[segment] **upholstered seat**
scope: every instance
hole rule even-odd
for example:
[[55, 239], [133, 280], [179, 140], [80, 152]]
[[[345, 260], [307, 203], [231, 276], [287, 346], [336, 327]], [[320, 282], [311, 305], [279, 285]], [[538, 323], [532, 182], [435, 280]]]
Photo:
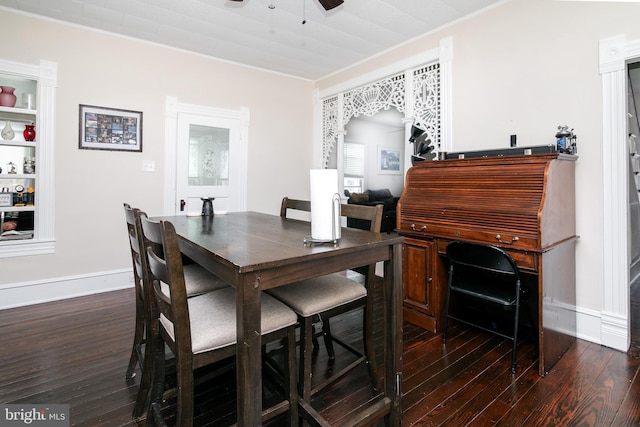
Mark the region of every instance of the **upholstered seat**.
[[[235, 288], [228, 287], [218, 291], [201, 295], [187, 300], [192, 338], [192, 353], [201, 353], [235, 345], [237, 340], [236, 333], [236, 312], [235, 308], [236, 296]], [[295, 313], [285, 305], [269, 295], [263, 294], [261, 302], [262, 309], [261, 326], [261, 334], [267, 334], [295, 324], [297, 320]], [[164, 328], [172, 339], [175, 340], [173, 324], [165, 316], [161, 316], [160, 321]]]
[[274, 296], [286, 304], [303, 317], [311, 317], [333, 308], [338, 305], [347, 304], [366, 298], [367, 292], [364, 286], [358, 282], [348, 278], [344, 274], [338, 273], [334, 273], [328, 275], [315, 278], [296, 283], [286, 286], [269, 290], [270, 294]]

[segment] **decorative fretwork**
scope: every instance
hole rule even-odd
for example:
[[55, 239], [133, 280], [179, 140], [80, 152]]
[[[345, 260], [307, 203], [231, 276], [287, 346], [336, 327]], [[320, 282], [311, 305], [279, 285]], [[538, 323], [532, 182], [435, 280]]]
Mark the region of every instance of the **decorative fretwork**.
[[414, 71], [413, 80], [413, 107], [415, 122], [421, 128], [425, 130], [435, 150], [439, 152], [441, 138], [440, 117], [440, 68], [438, 63], [421, 68]]
[[334, 97], [323, 100], [323, 144], [322, 148], [323, 158], [323, 167], [326, 168], [328, 163], [329, 156], [333, 149], [336, 145], [338, 136], [338, 97]]
[[387, 110], [391, 107], [395, 107], [399, 112], [405, 112], [405, 78], [403, 73], [389, 78], [384, 79], [350, 91], [344, 94], [343, 125], [345, 126], [352, 117], [356, 117], [363, 115], [370, 117], [382, 110]]
[[[343, 94], [342, 101], [342, 127], [346, 126], [350, 119], [362, 115], [370, 117], [381, 111], [394, 107], [401, 113], [406, 112], [406, 102], [412, 102], [415, 121], [421, 127], [426, 130], [436, 151], [439, 151], [441, 134], [440, 127], [440, 66], [436, 64], [419, 68], [413, 72], [413, 85], [410, 89], [409, 101], [406, 101], [406, 81], [404, 73], [392, 76], [349, 91]], [[323, 100], [323, 126], [322, 157], [323, 167], [327, 167], [332, 152], [337, 143], [338, 134], [342, 129], [338, 129], [338, 96]]]

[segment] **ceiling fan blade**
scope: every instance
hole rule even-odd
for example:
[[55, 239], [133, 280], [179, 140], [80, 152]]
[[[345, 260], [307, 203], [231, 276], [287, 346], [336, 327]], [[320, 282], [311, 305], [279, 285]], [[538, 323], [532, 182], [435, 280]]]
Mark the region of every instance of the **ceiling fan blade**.
[[324, 7], [325, 10], [330, 10], [344, 3], [344, 0], [318, 0], [320, 4]]

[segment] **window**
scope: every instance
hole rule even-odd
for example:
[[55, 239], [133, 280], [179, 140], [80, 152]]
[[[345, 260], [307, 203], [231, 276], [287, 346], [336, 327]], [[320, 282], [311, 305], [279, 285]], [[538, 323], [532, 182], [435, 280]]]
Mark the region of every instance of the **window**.
[[364, 191], [365, 148], [364, 144], [345, 142], [344, 145], [343, 169], [344, 177], [344, 189], [350, 192], [361, 193]]

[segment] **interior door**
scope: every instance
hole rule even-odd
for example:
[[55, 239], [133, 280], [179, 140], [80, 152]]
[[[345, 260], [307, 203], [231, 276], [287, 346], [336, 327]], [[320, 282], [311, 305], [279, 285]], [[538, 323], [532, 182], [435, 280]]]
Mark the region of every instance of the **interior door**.
[[187, 113], [178, 113], [176, 164], [176, 190], [177, 197], [176, 214], [200, 215], [202, 211], [202, 198], [213, 198], [214, 213], [221, 214], [230, 211], [237, 210], [238, 203], [235, 188], [238, 184], [238, 180], [234, 173], [233, 165], [239, 143], [240, 123], [237, 119]]

